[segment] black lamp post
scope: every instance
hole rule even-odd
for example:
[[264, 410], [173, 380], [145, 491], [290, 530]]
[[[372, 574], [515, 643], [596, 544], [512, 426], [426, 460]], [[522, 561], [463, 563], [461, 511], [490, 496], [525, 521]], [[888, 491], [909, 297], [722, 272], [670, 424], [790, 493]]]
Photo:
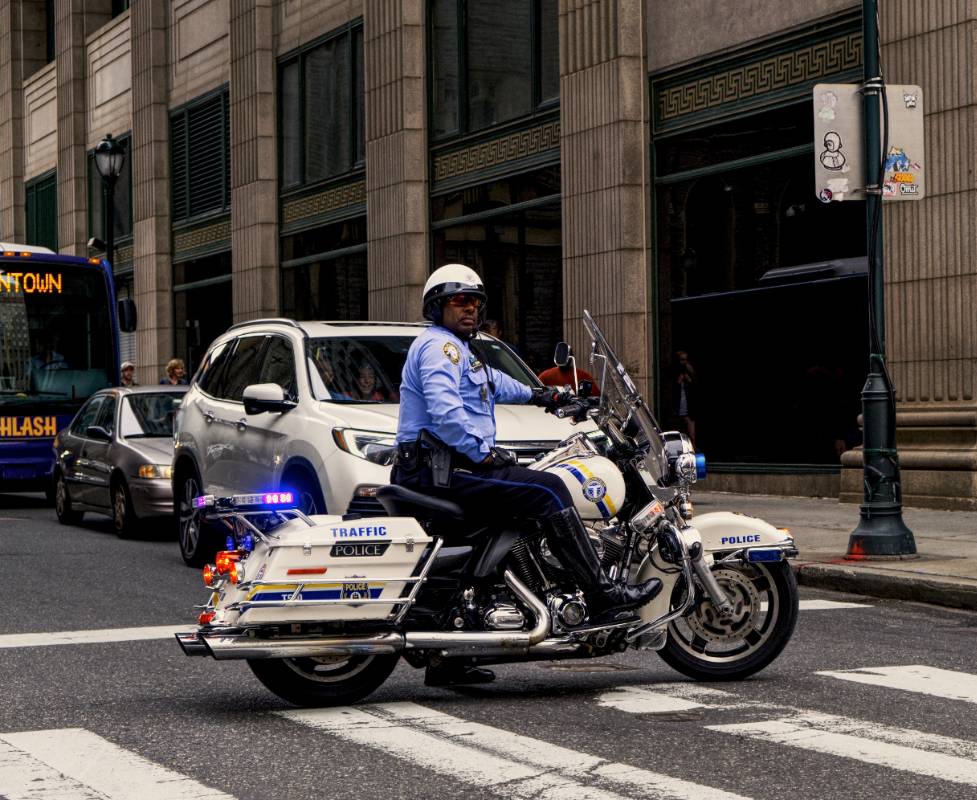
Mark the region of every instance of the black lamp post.
[[110, 132], [96, 147], [94, 151], [94, 157], [96, 168], [102, 178], [104, 187], [104, 201], [103, 210], [104, 232], [106, 251], [106, 260], [113, 264], [114, 252], [114, 191], [116, 182], [122, 171], [125, 160], [125, 149], [123, 145], [112, 137]]
[[867, 171], [866, 196], [868, 239], [870, 299], [870, 369], [862, 394], [864, 442], [864, 500], [860, 507], [860, 522], [850, 536], [848, 554], [849, 558], [910, 556], [916, 553], [915, 537], [902, 519], [901, 484], [896, 439], [894, 392], [885, 365], [885, 346], [882, 205], [881, 187], [883, 174], [880, 120], [881, 92], [885, 90], [880, 75], [878, 33], [878, 0], [863, 0], [864, 83], [863, 87], [864, 137]]

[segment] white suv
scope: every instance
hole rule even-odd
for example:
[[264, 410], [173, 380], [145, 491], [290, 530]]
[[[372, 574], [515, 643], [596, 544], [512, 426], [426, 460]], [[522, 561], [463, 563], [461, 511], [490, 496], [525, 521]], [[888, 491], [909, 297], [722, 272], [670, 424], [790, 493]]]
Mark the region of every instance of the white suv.
[[[292, 489], [304, 511], [316, 513], [378, 515], [385, 513], [375, 498], [376, 488], [388, 482], [399, 409], [398, 389], [407, 350], [427, 324], [364, 322], [297, 322], [283, 318], [237, 323], [212, 343], [183, 400], [176, 427], [173, 473], [174, 506], [183, 558], [191, 566], [207, 562], [225, 539], [222, 531], [199, 528], [192, 513], [191, 498], [203, 494], [230, 494]], [[574, 432], [570, 423], [529, 405], [497, 405], [498, 445], [512, 449], [525, 464]], [[505, 343], [481, 333], [472, 345], [483, 362], [531, 386], [541, 385], [534, 374]]]

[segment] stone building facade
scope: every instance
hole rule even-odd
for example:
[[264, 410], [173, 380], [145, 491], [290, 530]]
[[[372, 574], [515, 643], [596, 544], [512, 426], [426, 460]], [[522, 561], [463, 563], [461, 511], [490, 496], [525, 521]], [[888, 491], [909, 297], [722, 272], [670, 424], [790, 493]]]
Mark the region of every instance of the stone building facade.
[[[89, 237], [102, 235], [103, 203], [90, 152], [108, 131], [127, 143], [127, 167], [116, 198], [116, 270], [120, 287], [138, 302], [140, 329], [125, 345], [146, 383], [176, 354], [195, 366], [211, 338], [233, 322], [255, 317], [418, 319], [420, 290], [433, 266], [460, 259], [482, 272], [504, 333], [534, 367], [544, 368], [554, 341], [565, 337], [585, 359], [579, 319], [585, 307], [599, 318], [667, 426], [693, 424], [697, 443], [715, 465], [711, 487], [860, 498], [859, 397], [867, 360], [864, 206], [858, 203], [819, 205], [813, 187], [812, 89], [816, 83], [858, 83], [862, 72], [861, 4], [850, 0], [692, 0], [673, 4], [644, 0], [0, 0], [0, 239], [49, 244], [66, 253], [87, 253]], [[889, 0], [881, 3], [882, 63], [887, 82], [921, 84], [925, 95], [927, 198], [885, 208], [888, 355], [899, 403], [899, 436], [906, 502], [959, 507], [977, 505], [977, 406], [974, 402], [977, 182], [970, 164], [974, 150], [973, 3]]]

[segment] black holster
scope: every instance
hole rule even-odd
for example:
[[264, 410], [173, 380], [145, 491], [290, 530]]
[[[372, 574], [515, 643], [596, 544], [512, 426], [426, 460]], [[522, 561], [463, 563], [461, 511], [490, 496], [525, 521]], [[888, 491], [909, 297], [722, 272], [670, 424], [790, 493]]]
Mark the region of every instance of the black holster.
[[453, 450], [434, 435], [422, 429], [417, 439], [413, 442], [402, 443], [398, 444], [397, 462], [398, 466], [407, 471], [414, 471], [423, 466], [428, 466], [431, 470], [433, 486], [440, 488], [450, 488]]

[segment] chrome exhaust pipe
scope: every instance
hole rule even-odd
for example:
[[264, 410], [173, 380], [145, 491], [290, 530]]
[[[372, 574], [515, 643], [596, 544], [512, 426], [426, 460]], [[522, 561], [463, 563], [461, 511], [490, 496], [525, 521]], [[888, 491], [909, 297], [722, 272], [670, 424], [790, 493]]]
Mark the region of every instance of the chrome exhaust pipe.
[[404, 647], [404, 637], [396, 632], [365, 636], [285, 638], [281, 639], [260, 639], [244, 635], [222, 635], [218, 633], [199, 637], [210, 654], [217, 660], [240, 659], [267, 659], [334, 656], [345, 655], [385, 655], [399, 653]]
[[409, 632], [404, 635], [406, 649], [429, 649], [438, 650], [447, 655], [465, 654], [470, 655], [525, 654], [532, 647], [544, 641], [549, 633], [551, 622], [548, 608], [508, 569], [503, 575], [508, 586], [532, 611], [536, 617], [536, 623], [530, 631], [482, 632]]
[[176, 633], [175, 636], [186, 656], [205, 656], [209, 654], [207, 648], [196, 632], [187, 632], [185, 633]]
[[[547, 607], [521, 582], [509, 570], [503, 575], [509, 587], [535, 613], [536, 623], [529, 631], [471, 632], [432, 632], [386, 633], [363, 636], [262, 639], [239, 633], [195, 633], [177, 634], [177, 640], [187, 655], [210, 655], [219, 660], [242, 659], [258, 659], [395, 654], [405, 649], [429, 649], [452, 655], [524, 655], [548, 638], [551, 620]], [[562, 652], [570, 648], [565, 640], [551, 640], [540, 648], [540, 652]]]

